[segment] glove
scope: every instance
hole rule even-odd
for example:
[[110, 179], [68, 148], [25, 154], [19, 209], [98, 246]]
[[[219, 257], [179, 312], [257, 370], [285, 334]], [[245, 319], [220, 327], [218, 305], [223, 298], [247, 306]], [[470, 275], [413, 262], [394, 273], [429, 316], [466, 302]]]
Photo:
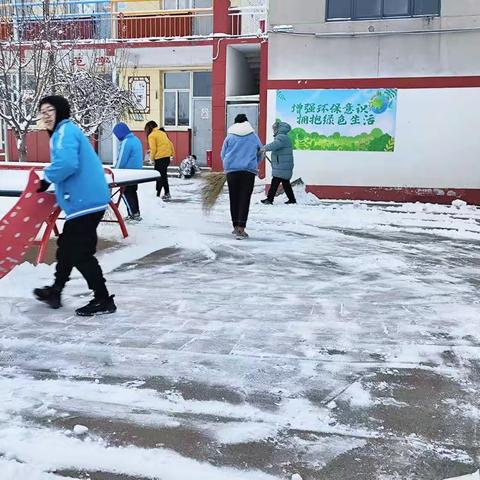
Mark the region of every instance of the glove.
[[49, 187], [51, 184], [43, 179], [41, 179], [40, 182], [40, 187], [37, 189], [37, 193], [45, 192]]

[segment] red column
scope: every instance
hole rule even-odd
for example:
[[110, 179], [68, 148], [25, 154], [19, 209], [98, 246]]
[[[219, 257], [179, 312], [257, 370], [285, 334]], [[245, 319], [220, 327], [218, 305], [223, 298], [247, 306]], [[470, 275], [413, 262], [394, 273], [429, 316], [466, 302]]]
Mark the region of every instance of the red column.
[[222, 33], [229, 34], [230, 30], [228, 10], [230, 6], [230, 0], [213, 0], [213, 29], [214, 33]]
[[[260, 46], [260, 75], [259, 108], [259, 124], [258, 131], [261, 142], [265, 144], [267, 135], [267, 100], [268, 64], [268, 41], [264, 40]], [[260, 166], [260, 172], [261, 176], [265, 176], [265, 161]]]
[[222, 170], [222, 162], [220, 156], [221, 148], [225, 137], [226, 107], [226, 56], [227, 48], [224, 40], [220, 39], [215, 39], [213, 47], [214, 58], [212, 70], [212, 162], [212, 166], [213, 170]]
[[[212, 166], [213, 170], [222, 170], [222, 165], [220, 155], [221, 149], [225, 135], [226, 106], [226, 42], [224, 38], [220, 37], [216, 37], [213, 42], [212, 61], [212, 161]], [[230, 0], [213, 0], [213, 13], [214, 33], [219, 33], [228, 34], [230, 31], [230, 25], [228, 11], [230, 4]]]

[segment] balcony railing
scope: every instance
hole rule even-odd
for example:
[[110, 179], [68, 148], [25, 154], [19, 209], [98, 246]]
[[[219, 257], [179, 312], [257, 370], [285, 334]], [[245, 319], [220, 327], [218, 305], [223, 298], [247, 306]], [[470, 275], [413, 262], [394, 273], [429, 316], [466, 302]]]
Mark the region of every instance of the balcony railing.
[[[28, 12], [12, 9], [8, 17], [0, 18], [0, 39], [14, 38], [23, 41], [31, 41], [37, 38], [60, 41], [87, 40], [123, 40], [210, 36], [213, 31], [213, 12], [211, 8], [186, 10], [134, 11], [127, 10], [115, 11], [116, 2], [106, 2], [102, 0], [93, 0], [96, 10], [88, 13], [84, 10], [71, 13], [48, 12], [48, 17], [41, 8], [42, 3], [30, 3]], [[229, 9], [230, 31], [225, 33], [237, 36], [255, 35], [264, 28], [267, 10], [263, 7], [248, 7], [239, 9]], [[77, 0], [69, 0], [68, 4], [87, 3]]]
[[112, 38], [119, 39], [136, 39], [155, 38], [192, 37], [199, 36], [203, 37], [211, 35], [213, 30], [213, 14], [211, 9], [199, 9], [185, 13], [167, 12], [145, 13], [121, 12], [114, 15], [112, 19]]
[[256, 35], [260, 33], [264, 33], [266, 31], [267, 11], [266, 7], [262, 6], [258, 7], [253, 7], [231, 8], [229, 12], [230, 26], [230, 34], [237, 36], [241, 36]]

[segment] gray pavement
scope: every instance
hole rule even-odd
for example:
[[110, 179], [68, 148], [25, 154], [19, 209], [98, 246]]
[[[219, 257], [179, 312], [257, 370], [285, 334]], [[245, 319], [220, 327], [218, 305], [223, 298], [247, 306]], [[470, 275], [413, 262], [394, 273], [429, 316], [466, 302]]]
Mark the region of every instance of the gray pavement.
[[[174, 185], [180, 202], [162, 206], [157, 221], [148, 220], [136, 227], [138, 239], [157, 229], [171, 242], [138, 257], [127, 259], [107, 273], [120, 310], [114, 315], [89, 319], [74, 317], [71, 310], [84, 301], [85, 285], [75, 279], [65, 298], [66, 308], [52, 312], [28, 298], [0, 297], [0, 459], [17, 459], [61, 477], [101, 480], [232, 478], [227, 467], [235, 469], [244, 480], [268, 478], [290, 479], [294, 473], [306, 480], [438, 480], [473, 472], [479, 467], [480, 305], [477, 297], [480, 235], [476, 238], [477, 212], [403, 212], [396, 207], [372, 205], [359, 208], [332, 204], [263, 207], [257, 194], [252, 205], [250, 239], [240, 242], [230, 237], [226, 201], [207, 220], [200, 216], [200, 205], [191, 198], [195, 182]], [[28, 441], [17, 432], [24, 429], [56, 450], [49, 450], [42, 462], [28, 456]], [[70, 446], [74, 425], [88, 426], [88, 433], [75, 439], [75, 448]], [[165, 460], [172, 452], [189, 462], [190, 470], [179, 469], [177, 462]], [[148, 466], [139, 453], [158, 456], [158, 468]], [[103, 255], [125, 248], [122, 244], [108, 241]], [[122, 447], [125, 462], [107, 460]], [[212, 474], [194, 473], [199, 465], [211, 466]], [[464, 232], [473, 229], [467, 238], [444, 231]], [[53, 434], [64, 440], [53, 444]], [[178, 240], [189, 237], [190, 245]]]

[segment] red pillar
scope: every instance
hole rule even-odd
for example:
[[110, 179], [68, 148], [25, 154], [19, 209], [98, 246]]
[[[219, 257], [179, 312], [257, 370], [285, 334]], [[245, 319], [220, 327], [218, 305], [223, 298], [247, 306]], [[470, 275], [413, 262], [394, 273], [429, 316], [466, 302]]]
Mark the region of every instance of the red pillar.
[[[220, 155], [221, 149], [225, 135], [226, 104], [226, 40], [221, 37], [215, 37], [213, 42], [212, 61], [212, 165], [213, 170], [222, 170], [222, 165]], [[228, 11], [230, 4], [230, 0], [213, 0], [214, 29], [214, 33], [218, 33], [229, 34], [230, 26]]]
[[[267, 97], [268, 89], [267, 91], [268, 75], [268, 41], [264, 40], [260, 45], [260, 83], [259, 90], [259, 122], [258, 131], [260, 140], [264, 144], [266, 143], [267, 131]], [[265, 177], [265, 161], [260, 166], [260, 173], [261, 177]]]
[[229, 34], [230, 30], [228, 10], [230, 6], [230, 0], [213, 0], [213, 29], [214, 33], [222, 33]]
[[226, 54], [227, 50], [225, 42], [220, 39], [216, 39], [213, 46], [214, 60], [212, 70], [212, 162], [212, 166], [213, 170], [222, 170], [222, 162], [220, 156], [221, 148], [225, 137], [226, 107]]

